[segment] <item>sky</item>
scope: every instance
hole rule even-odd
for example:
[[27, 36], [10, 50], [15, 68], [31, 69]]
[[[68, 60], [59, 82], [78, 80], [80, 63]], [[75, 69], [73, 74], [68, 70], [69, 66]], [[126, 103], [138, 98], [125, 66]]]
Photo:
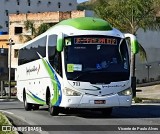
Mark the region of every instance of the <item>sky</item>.
[[77, 0], [78, 3], [84, 2], [85, 1], [89, 1], [87, 0]]

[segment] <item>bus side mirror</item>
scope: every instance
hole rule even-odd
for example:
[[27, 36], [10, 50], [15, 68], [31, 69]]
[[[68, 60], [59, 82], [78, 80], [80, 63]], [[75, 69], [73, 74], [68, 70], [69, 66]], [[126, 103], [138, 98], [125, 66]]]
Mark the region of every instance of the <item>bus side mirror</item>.
[[133, 54], [137, 54], [139, 51], [139, 46], [138, 42], [136, 38], [137, 37], [132, 34], [127, 33], [123, 35], [126, 37], [124, 38], [130, 38], [131, 46], [131, 51]]
[[59, 33], [57, 39], [57, 44], [56, 48], [58, 52], [62, 52], [63, 50], [64, 44], [64, 40], [63, 42], [64, 38], [63, 33]]

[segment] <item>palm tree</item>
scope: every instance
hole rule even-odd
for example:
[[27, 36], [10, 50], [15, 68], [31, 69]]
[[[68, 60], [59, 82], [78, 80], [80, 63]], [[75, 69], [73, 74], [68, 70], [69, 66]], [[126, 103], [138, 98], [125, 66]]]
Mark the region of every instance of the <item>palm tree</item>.
[[19, 35], [19, 40], [22, 42], [26, 42], [31, 40], [41, 34], [48, 30], [48, 29], [54, 25], [55, 24], [49, 23], [51, 24], [46, 23], [42, 23], [41, 25], [36, 28], [36, 26], [33, 21], [30, 21], [28, 20], [24, 22], [24, 27], [26, 31], [31, 31], [31, 35], [22, 35], [24, 34]]

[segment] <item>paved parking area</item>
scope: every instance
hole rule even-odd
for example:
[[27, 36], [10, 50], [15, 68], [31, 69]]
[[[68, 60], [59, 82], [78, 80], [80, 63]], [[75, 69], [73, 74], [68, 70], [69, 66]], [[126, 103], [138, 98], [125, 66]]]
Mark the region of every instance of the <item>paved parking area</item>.
[[143, 87], [137, 87], [137, 90], [141, 90], [141, 92], [137, 92], [136, 95], [138, 97], [143, 98], [156, 99], [160, 99], [160, 84], [156, 85], [155, 85]]

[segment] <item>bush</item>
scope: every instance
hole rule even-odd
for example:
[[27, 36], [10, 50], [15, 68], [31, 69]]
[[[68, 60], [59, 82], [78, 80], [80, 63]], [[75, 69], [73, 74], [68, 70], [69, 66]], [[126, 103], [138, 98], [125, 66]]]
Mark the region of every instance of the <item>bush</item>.
[[[0, 126], [7, 125], [7, 126], [12, 125], [9, 121], [6, 116], [1, 113], [0, 114]], [[0, 131], [0, 134], [16, 134], [16, 132], [12, 131], [5, 131], [7, 132]]]
[[137, 80], [137, 84], [140, 84], [140, 80], [138, 78]]
[[154, 80], [154, 78], [150, 78], [150, 81], [153, 82]]
[[142, 99], [137, 97], [132, 98], [134, 99], [135, 103], [141, 103], [142, 101]]
[[146, 77], [145, 79], [142, 79], [142, 83], [146, 83], [147, 81]]

